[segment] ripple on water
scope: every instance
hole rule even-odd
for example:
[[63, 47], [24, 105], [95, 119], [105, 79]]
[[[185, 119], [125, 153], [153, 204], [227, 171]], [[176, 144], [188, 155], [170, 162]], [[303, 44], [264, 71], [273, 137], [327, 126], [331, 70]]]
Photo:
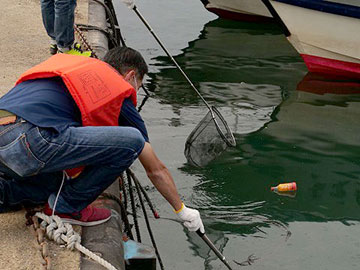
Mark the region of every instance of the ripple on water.
[[234, 83], [228, 83], [213, 82], [209, 83], [202, 83], [200, 88], [205, 97], [210, 100], [213, 104], [218, 104], [220, 111], [235, 134], [245, 134], [254, 132], [260, 129], [271, 120], [271, 116], [277, 106], [282, 102], [282, 92], [280, 87], [276, 85], [264, 84]]

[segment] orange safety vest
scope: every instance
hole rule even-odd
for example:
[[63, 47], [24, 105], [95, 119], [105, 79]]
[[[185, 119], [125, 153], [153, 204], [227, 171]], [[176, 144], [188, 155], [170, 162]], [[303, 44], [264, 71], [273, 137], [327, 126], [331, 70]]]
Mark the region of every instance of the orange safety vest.
[[[16, 85], [27, 80], [60, 76], [65, 84], [75, 102], [80, 110], [83, 126], [117, 126], [122, 104], [125, 99], [130, 97], [135, 106], [137, 102], [135, 89], [114, 69], [106, 63], [97, 59], [80, 56], [61, 54], [57, 54], [23, 73], [17, 81]], [[79, 174], [84, 167], [66, 170], [69, 175]]]

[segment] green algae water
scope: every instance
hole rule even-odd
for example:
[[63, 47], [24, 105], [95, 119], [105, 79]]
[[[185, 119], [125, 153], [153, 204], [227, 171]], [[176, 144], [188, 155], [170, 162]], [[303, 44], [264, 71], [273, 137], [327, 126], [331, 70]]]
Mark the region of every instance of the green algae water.
[[[134, 13], [120, 3], [116, 3], [118, 19], [128, 46], [136, 48], [144, 55], [149, 64], [150, 72], [144, 85], [153, 93], [144, 106], [141, 113], [149, 129], [150, 140], [158, 155], [171, 171], [181, 195], [186, 204], [200, 210], [209, 237], [223, 253], [235, 270], [241, 267], [238, 263], [252, 269], [359, 269], [360, 261], [360, 168], [359, 164], [360, 148], [360, 91], [359, 82], [308, 74], [303, 61], [282, 34], [280, 28], [273, 24], [237, 22], [219, 19], [205, 10], [199, 1], [148, 0], [136, 3], [139, 9], [208, 102], [218, 108], [235, 134], [238, 147], [230, 149], [204, 168], [196, 168], [188, 165], [183, 153], [186, 138], [207, 112], [206, 108]], [[136, 163], [134, 171], [148, 189], [148, 193], [163, 219], [150, 221], [166, 269], [227, 269], [195, 233], [189, 233], [178, 223], [165, 218], [176, 218], [171, 208], [148, 181], [142, 168]], [[270, 192], [270, 188], [281, 182], [297, 182], [298, 190], [295, 196], [283, 196]], [[144, 242], [150, 245], [150, 240], [146, 238], [145, 222], [141, 220]], [[139, 92], [139, 101], [143, 99], [143, 94]], [[254, 261], [246, 261], [251, 254]]]

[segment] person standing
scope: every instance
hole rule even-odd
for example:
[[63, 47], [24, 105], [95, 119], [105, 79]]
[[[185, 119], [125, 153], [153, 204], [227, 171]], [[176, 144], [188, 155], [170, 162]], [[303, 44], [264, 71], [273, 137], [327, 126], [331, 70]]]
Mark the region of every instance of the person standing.
[[59, 52], [68, 54], [90, 56], [92, 52], [88, 51], [82, 51], [79, 44], [75, 43], [74, 30], [74, 22], [75, 16], [76, 0], [41, 0], [41, 10], [43, 23], [48, 35], [51, 39], [50, 44], [50, 53], [54, 55]]

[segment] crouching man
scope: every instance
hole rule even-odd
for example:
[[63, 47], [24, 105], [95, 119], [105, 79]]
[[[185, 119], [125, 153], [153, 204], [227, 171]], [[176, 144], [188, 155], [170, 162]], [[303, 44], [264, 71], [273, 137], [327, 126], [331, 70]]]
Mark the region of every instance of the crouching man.
[[[46, 204], [44, 212], [49, 215], [54, 211], [65, 221], [75, 224], [86, 226], [96, 225], [107, 221], [111, 216], [111, 212], [107, 209], [96, 208], [89, 205], [128, 168], [138, 157], [152, 183], [173, 208], [186, 227], [192, 231], [205, 231], [198, 211], [187, 207], [182, 203], [171, 175], [166, 167], [158, 158], [149, 142], [147, 131], [144, 123], [136, 109], [136, 94], [148, 69], [143, 57], [135, 50], [125, 47], [118, 47], [109, 51], [103, 61], [87, 57], [62, 54], [57, 54], [22, 74], [16, 83], [15, 87], [0, 99], [0, 171], [4, 175], [0, 179], [0, 213], [5, 212], [23, 203]], [[75, 175], [79, 175], [65, 181], [58, 197], [56, 195], [62, 183], [63, 175]]]

